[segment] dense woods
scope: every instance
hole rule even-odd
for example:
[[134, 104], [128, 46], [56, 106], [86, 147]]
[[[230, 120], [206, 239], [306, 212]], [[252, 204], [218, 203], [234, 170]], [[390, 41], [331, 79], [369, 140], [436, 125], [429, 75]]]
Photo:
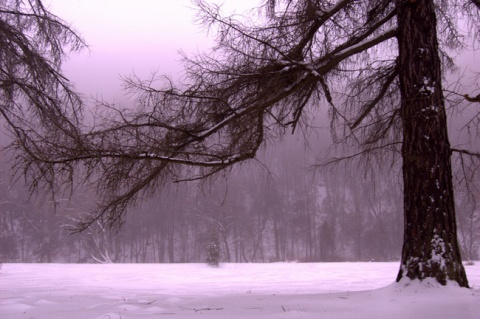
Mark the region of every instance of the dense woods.
[[[71, 201], [58, 202], [57, 213], [53, 212], [52, 203], [29, 198], [28, 188], [19, 183], [9, 187], [9, 171], [3, 165], [0, 198], [1, 217], [0, 224], [0, 260], [4, 262], [159, 262], [164, 263], [205, 262], [212, 229], [217, 231], [221, 249], [221, 262], [330, 261], [388, 261], [399, 260], [402, 241], [402, 197], [400, 180], [385, 169], [372, 176], [354, 166], [333, 168], [327, 172], [313, 171], [309, 166], [318, 152], [298, 142], [298, 136], [287, 136], [283, 144], [263, 151], [258, 162], [236, 168], [230, 173], [210, 183], [172, 185], [154, 198], [135, 208], [119, 232], [103, 228], [101, 224], [96, 223], [82, 233], [72, 233], [71, 228], [82, 213], [88, 212], [95, 203], [94, 195], [87, 191], [78, 191]], [[480, 241], [480, 212], [464, 188], [458, 187], [457, 203], [460, 243], [465, 260], [477, 260]]]

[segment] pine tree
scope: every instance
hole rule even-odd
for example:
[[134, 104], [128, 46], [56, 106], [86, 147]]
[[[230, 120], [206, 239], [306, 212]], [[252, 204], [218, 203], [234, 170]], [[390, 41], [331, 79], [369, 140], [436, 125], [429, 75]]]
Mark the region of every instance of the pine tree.
[[219, 238], [218, 237], [218, 232], [215, 230], [213, 230], [210, 235], [208, 239], [207, 246], [207, 251], [206, 262], [210, 265], [216, 267], [218, 267], [220, 260], [221, 255]]

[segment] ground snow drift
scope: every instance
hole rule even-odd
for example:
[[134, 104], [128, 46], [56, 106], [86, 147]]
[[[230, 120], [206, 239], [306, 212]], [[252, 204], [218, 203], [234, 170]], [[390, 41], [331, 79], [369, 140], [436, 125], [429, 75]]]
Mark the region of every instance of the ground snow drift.
[[315, 318], [350, 319], [354, 318], [377, 319], [419, 318], [452, 319], [480, 319], [480, 263], [466, 267], [472, 289], [463, 289], [451, 284], [445, 287], [439, 286], [434, 281], [392, 283], [398, 271], [399, 263], [274, 263], [270, 264], [224, 264], [216, 269], [200, 264], [5, 264], [0, 272], [0, 319], [135, 319], [158, 318]]

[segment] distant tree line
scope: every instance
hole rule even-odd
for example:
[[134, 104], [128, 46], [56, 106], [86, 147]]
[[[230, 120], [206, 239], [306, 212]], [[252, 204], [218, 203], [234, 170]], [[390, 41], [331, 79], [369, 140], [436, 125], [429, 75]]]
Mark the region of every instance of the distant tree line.
[[[52, 209], [52, 203], [29, 200], [29, 189], [17, 183], [13, 187], [6, 182], [1, 183], [0, 200], [0, 262], [127, 262], [178, 263], [207, 261], [212, 232], [216, 234], [220, 249], [220, 262], [335, 261], [398, 261], [402, 239], [402, 197], [400, 181], [384, 177], [386, 172], [371, 175], [359, 167], [338, 168], [317, 175], [306, 169], [314, 152], [298, 145], [293, 141], [287, 141], [284, 146], [264, 151], [259, 163], [236, 168], [231, 173], [206, 184], [173, 184], [153, 199], [136, 208], [132, 215], [118, 232], [104, 227], [101, 222], [95, 223], [82, 233], [71, 233], [71, 228], [82, 213], [90, 210], [95, 201], [94, 195], [85, 190], [79, 190], [71, 201], [58, 202], [56, 215]], [[480, 213], [471, 197], [472, 193], [459, 192], [468, 196], [457, 196], [458, 221], [461, 246], [465, 259], [478, 260], [480, 237]], [[4, 168], [1, 172], [3, 182], [8, 180], [9, 171]]]

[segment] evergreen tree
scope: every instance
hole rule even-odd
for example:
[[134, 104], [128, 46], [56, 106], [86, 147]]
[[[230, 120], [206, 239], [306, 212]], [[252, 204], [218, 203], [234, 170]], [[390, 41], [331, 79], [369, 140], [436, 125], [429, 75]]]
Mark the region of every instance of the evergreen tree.
[[207, 254], [206, 259], [205, 259], [208, 264], [212, 266], [218, 267], [220, 261], [221, 255], [220, 244], [219, 240], [218, 233], [216, 230], [212, 230], [207, 243]]

